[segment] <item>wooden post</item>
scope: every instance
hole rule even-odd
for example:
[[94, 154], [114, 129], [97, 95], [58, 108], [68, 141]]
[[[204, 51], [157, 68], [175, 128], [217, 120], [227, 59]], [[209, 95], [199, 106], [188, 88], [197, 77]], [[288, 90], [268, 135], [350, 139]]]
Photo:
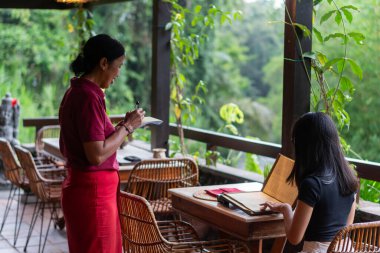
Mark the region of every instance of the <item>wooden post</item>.
[[[283, 106], [282, 125], [282, 148], [281, 152], [285, 155], [291, 157], [293, 156], [293, 146], [291, 140], [291, 132], [293, 123], [303, 114], [310, 111], [310, 71], [310, 60], [306, 58], [305, 65], [302, 59], [302, 53], [310, 52], [312, 44], [311, 37], [303, 37], [302, 32], [297, 32], [297, 36], [296, 36], [294, 27], [289, 24], [296, 23], [304, 25], [311, 31], [312, 29], [312, 21], [313, 1], [311, 0], [300, 1], [294, 0], [286, 0], [285, 13], [285, 27], [284, 50]], [[299, 42], [297, 39], [298, 35]]]
[[169, 22], [171, 17], [170, 14], [171, 6], [167, 3], [165, 3], [161, 0], [153, 0], [153, 7], [152, 42], [152, 60], [151, 103], [151, 108], [152, 116], [163, 120], [163, 124], [152, 127], [151, 138], [151, 148], [166, 148], [168, 153], [169, 125], [170, 93], [170, 31], [165, 31], [165, 25]]

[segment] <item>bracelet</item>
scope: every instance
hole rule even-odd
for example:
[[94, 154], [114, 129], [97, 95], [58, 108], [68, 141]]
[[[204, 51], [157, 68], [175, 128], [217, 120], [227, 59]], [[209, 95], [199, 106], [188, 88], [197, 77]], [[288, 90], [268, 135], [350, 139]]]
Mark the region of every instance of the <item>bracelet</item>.
[[128, 126], [124, 124], [123, 125], [124, 127], [128, 133], [128, 135], [132, 134], [133, 132], [133, 131], [132, 127]]

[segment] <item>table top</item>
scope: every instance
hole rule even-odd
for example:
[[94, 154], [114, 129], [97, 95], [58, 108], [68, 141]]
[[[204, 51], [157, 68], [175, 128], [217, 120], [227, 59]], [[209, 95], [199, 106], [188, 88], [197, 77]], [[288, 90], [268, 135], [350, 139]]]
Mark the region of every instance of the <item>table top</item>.
[[[138, 162], [132, 162], [125, 159], [124, 159], [127, 155], [131, 155], [139, 157], [141, 160], [152, 159], [153, 156], [151, 152], [146, 148], [142, 148], [139, 141], [132, 141], [122, 148], [117, 150], [117, 155], [116, 157], [118, 162], [121, 167], [127, 167], [135, 165]], [[64, 158], [59, 149], [59, 139], [57, 138], [45, 138], [41, 141], [44, 143], [44, 151], [57, 157], [64, 160]]]
[[239, 239], [246, 241], [258, 240], [270, 238], [276, 238], [285, 236], [282, 214], [269, 214], [265, 215], [251, 216], [238, 209], [233, 209], [225, 207], [215, 201], [204, 200], [193, 197], [194, 193], [202, 189], [233, 188], [237, 188], [243, 191], [258, 191], [262, 189], [262, 184], [253, 182], [255, 183], [246, 183], [208, 186], [168, 189], [171, 195], [173, 208], [181, 213], [189, 215], [217, 228], [218, 229]]

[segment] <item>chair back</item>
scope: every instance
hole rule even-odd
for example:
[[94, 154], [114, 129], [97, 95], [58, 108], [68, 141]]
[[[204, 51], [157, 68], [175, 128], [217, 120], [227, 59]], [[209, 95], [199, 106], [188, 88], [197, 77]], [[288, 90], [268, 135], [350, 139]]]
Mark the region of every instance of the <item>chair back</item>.
[[295, 184], [290, 184], [286, 181], [292, 170], [294, 165], [294, 160], [291, 159], [281, 154], [279, 154], [264, 184], [262, 191], [272, 197], [284, 203], [287, 203], [291, 205], [295, 204], [298, 194], [298, 190]]
[[44, 146], [43, 139], [46, 138], [59, 138], [60, 132], [60, 126], [58, 125], [48, 125], [43, 127], [38, 131], [36, 136], [35, 147], [37, 154], [38, 154], [43, 150]]
[[166, 245], [166, 241], [162, 236], [159, 229], [152, 209], [148, 202], [142, 197], [121, 191], [119, 194], [118, 203], [120, 221], [124, 252], [144, 252], [148, 253], [152, 252], [167, 252], [168, 246]]
[[152, 206], [154, 211], [163, 210], [168, 208], [162, 205], [171, 201], [155, 201], [165, 199], [170, 200], [168, 189], [172, 188], [189, 187], [199, 185], [199, 174], [197, 164], [192, 159], [186, 158], [171, 158], [169, 159], [160, 159], [144, 160], [136, 164], [130, 174], [127, 186], [125, 190], [133, 194], [141, 196], [148, 200]]
[[380, 252], [380, 221], [374, 221], [376, 222], [358, 223], [352, 224], [345, 227], [338, 232], [330, 244], [327, 252], [330, 253], [355, 252]]
[[2, 138], [0, 138], [0, 154], [3, 162], [4, 170], [5, 177], [13, 184], [19, 187], [23, 184], [24, 180], [24, 174], [15, 153], [10, 144], [6, 139]]
[[15, 146], [15, 151], [22, 168], [23, 168], [29, 181], [30, 187], [33, 193], [40, 199], [44, 201], [48, 200], [49, 197], [45, 188], [44, 182], [41, 180], [41, 176], [38, 171], [31, 154], [29, 151], [19, 146]]

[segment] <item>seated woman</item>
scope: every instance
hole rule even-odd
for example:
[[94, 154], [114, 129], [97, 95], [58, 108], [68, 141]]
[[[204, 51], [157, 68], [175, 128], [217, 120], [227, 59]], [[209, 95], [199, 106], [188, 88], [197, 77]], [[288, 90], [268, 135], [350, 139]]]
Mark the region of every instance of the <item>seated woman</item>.
[[307, 113], [300, 117], [293, 127], [292, 137], [295, 148], [295, 164], [293, 170], [288, 178], [288, 182], [295, 183], [299, 190], [299, 194], [294, 212], [289, 204], [267, 202], [263, 205], [263, 209], [268, 209], [282, 213], [284, 217], [284, 221], [287, 240], [293, 245], [297, 245], [304, 239], [303, 252], [326, 252], [329, 245], [335, 234], [342, 228], [348, 224], [352, 224], [354, 218], [355, 208], [355, 194], [359, 185], [358, 180], [345, 159], [342, 151], [337, 130], [331, 118], [326, 114], [319, 112], [314, 113]]

